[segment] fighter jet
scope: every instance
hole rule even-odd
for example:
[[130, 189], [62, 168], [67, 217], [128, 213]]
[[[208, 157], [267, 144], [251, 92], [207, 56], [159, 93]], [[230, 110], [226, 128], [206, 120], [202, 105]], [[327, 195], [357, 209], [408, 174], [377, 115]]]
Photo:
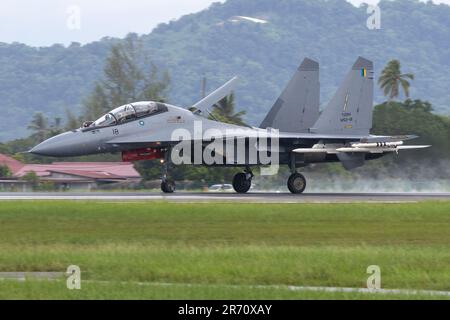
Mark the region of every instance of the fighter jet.
[[377, 159], [385, 155], [403, 150], [420, 149], [430, 147], [422, 145], [404, 145], [405, 141], [418, 138], [414, 135], [396, 136], [371, 136], [374, 88], [373, 63], [365, 58], [359, 57], [348, 73], [342, 84], [323, 112], [319, 116], [319, 64], [311, 59], [304, 60], [259, 127], [247, 127], [228, 124], [210, 118], [210, 108], [234, 90], [236, 82], [234, 78], [199, 102], [187, 109], [160, 102], [137, 102], [118, 107], [95, 121], [86, 122], [81, 128], [55, 136], [41, 143], [29, 151], [34, 154], [57, 157], [77, 156], [104, 153], [122, 153], [122, 161], [132, 161], [160, 159], [162, 164], [162, 177], [161, 190], [165, 193], [174, 193], [176, 183], [169, 178], [168, 169], [170, 164], [178, 164], [179, 158], [193, 161], [187, 164], [232, 167], [243, 167], [243, 172], [237, 173], [233, 180], [233, 187], [237, 193], [247, 193], [251, 187], [254, 168], [269, 165], [260, 154], [264, 152], [279, 165], [288, 165], [291, 171], [287, 184], [289, 191], [294, 194], [304, 193], [306, 186], [306, 179], [298, 170], [313, 163], [340, 162], [347, 171], [363, 166], [367, 160]]

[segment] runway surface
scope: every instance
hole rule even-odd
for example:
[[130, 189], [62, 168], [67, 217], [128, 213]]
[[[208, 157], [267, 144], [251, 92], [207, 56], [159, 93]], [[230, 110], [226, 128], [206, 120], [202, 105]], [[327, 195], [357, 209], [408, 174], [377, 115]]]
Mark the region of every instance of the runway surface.
[[59, 193], [0, 193], [0, 200], [81, 200], [124, 201], [158, 201], [181, 202], [240, 202], [245, 203], [249, 202], [256, 203], [341, 203], [364, 202], [385, 203], [412, 202], [436, 200], [443, 201], [450, 201], [450, 193], [307, 193], [300, 195], [293, 195], [289, 193], [251, 193], [242, 195], [233, 193], [187, 193], [181, 192], [168, 195], [167, 194], [146, 192], [82, 192], [78, 193], [74, 192], [63, 192]]

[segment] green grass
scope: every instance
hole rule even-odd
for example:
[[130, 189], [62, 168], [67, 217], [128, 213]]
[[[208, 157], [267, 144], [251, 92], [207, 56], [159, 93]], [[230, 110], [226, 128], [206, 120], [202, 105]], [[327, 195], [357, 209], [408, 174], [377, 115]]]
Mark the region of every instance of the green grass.
[[10, 281], [1, 281], [2, 292], [7, 292], [7, 295], [0, 295], [0, 299], [85, 299], [102, 299], [106, 297], [110, 299], [159, 299], [182, 300], [187, 298], [195, 300], [210, 299], [242, 300], [277, 299], [283, 299], [287, 300], [298, 299], [361, 299], [382, 300], [391, 299], [414, 300], [412, 299], [435, 300], [446, 299], [446, 297], [423, 294], [418, 295], [396, 294], [337, 293], [324, 292], [293, 291], [285, 287], [266, 288], [254, 287], [237, 287], [222, 285], [194, 285], [176, 284], [172, 285], [156, 284], [123, 283], [119, 282], [112, 283], [84, 281], [81, 290], [67, 290], [64, 281], [33, 281], [27, 280], [26, 282]]
[[[290, 291], [286, 288], [254, 288], [253, 285], [365, 287], [367, 279], [366, 268], [370, 265], [380, 265], [382, 272], [382, 288], [450, 291], [450, 202], [427, 202], [410, 204], [181, 204], [148, 202], [126, 203], [55, 201], [27, 202], [0, 202], [0, 272], [25, 271], [64, 271], [72, 263], [81, 267], [83, 289], [77, 292], [66, 290], [64, 281], [27, 281], [23, 283], [11, 281], [0, 281], [0, 298], [50, 298], [95, 298], [201, 299], [206, 298], [271, 299], [328, 298], [338, 299], [425, 298], [430, 296], [384, 295]], [[154, 283], [169, 283], [178, 285], [166, 287]], [[148, 285], [137, 285], [139, 281]]]

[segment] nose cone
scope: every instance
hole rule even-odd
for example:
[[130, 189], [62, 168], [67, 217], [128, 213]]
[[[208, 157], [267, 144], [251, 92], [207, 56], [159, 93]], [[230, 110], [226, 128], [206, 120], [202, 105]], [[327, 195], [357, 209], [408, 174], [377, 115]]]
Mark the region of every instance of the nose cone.
[[67, 147], [69, 147], [68, 141], [66, 141], [70, 139], [70, 133], [64, 133], [44, 141], [33, 148], [29, 151], [30, 153], [45, 156], [54, 156], [56, 157], [65, 155]]
[[79, 135], [79, 132], [67, 132], [51, 138], [39, 144], [30, 150], [29, 153], [45, 156], [58, 157], [62, 157], [83, 155], [83, 146], [85, 146], [85, 143], [83, 143], [83, 137]]

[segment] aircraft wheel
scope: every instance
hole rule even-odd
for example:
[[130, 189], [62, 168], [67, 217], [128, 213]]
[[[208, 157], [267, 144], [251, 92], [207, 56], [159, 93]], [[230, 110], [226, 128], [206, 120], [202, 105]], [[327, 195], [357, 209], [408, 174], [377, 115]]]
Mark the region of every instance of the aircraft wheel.
[[239, 173], [235, 175], [233, 181], [233, 187], [236, 192], [242, 194], [246, 193], [250, 190], [251, 184], [251, 179], [248, 179], [246, 173]]
[[298, 173], [294, 173], [289, 177], [288, 182], [288, 188], [292, 194], [299, 194], [303, 193], [306, 187], [306, 180], [304, 176], [302, 174]]
[[161, 183], [161, 188], [162, 192], [167, 193], [174, 193], [176, 188], [175, 182], [167, 180]]

